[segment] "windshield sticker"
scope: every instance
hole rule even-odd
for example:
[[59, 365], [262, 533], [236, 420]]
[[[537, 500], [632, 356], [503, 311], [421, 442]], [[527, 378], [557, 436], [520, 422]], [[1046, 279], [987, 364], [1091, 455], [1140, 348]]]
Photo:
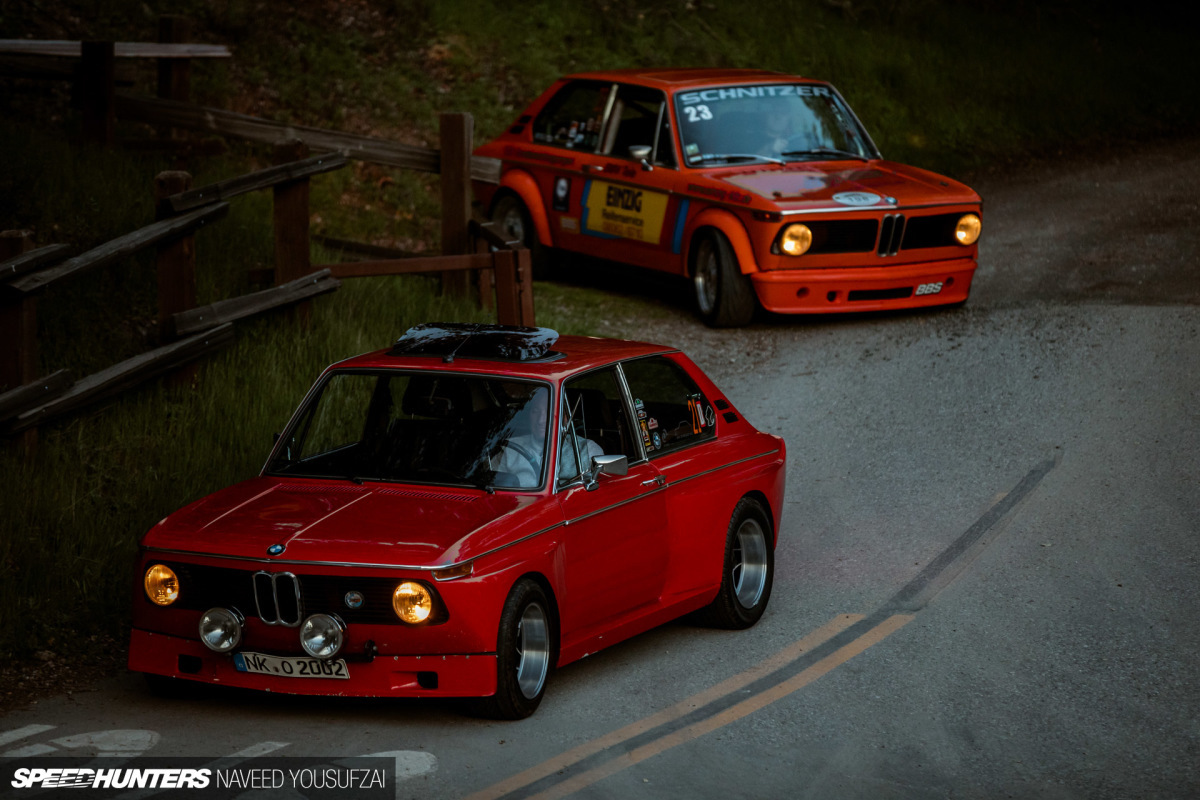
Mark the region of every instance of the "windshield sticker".
[[685, 147], [685, 151], [688, 156], [698, 155], [700, 151], [700, 146], [695, 143], [688, 143]]
[[879, 195], [868, 192], [840, 192], [833, 195], [832, 200], [843, 205], [860, 207], [865, 206], [875, 205], [882, 199]]
[[624, 238], [656, 244], [660, 241], [668, 198], [668, 194], [598, 181], [590, 181], [587, 188], [582, 222], [585, 233], [602, 236]]
[[710, 428], [715, 424], [715, 414], [714, 409], [710, 406], [705, 406], [705, 418]]
[[[681, 102], [685, 107], [703, 103], [713, 103], [735, 99], [794, 96], [809, 97], [817, 96], [828, 97], [833, 95], [829, 87], [808, 85], [776, 85], [770, 86], [732, 87], [682, 93], [679, 97]], [[689, 113], [689, 121], [697, 121], [691, 119]]]
[[653, 441], [653, 445], [655, 449], [659, 449], [662, 445], [662, 441], [659, 433], [655, 432], [652, 437]]
[[641, 420], [640, 425], [643, 441], [647, 450], [653, 449], [651, 437], [647, 427], [647, 423], [646, 420]]
[[648, 418], [647, 425], [648, 429], [653, 430], [657, 429], [660, 426], [656, 418]]

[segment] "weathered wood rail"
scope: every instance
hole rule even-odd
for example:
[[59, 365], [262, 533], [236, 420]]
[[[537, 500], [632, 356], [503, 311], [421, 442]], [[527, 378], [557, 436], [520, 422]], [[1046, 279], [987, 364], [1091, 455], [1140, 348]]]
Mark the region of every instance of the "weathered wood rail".
[[[187, 103], [189, 67], [192, 58], [225, 58], [231, 54], [224, 46], [186, 43], [188, 24], [182, 17], [161, 17], [159, 43], [84, 42], [0, 40], [0, 68], [41, 63], [47, 67], [34, 77], [73, 78], [81, 102], [85, 137], [112, 145], [116, 118], [151, 124], [164, 136], [189, 129], [273, 145], [276, 166], [194, 189], [187, 172], [163, 172], [155, 179], [155, 222], [73, 257], [67, 245], [55, 244], [30, 250], [30, 239], [19, 232], [0, 232], [0, 435], [15, 436], [29, 455], [36, 445], [36, 426], [179, 368], [233, 340], [233, 322], [282, 306], [299, 307], [298, 319], [306, 320], [310, 298], [338, 289], [342, 279], [411, 274], [438, 274], [447, 290], [463, 293], [475, 285], [481, 303], [494, 304], [500, 324], [535, 325], [529, 251], [472, 219], [471, 181], [499, 182], [499, 161], [472, 157], [473, 119], [466, 113], [442, 114], [438, 150], [312, 127], [291, 125]], [[309, 181], [312, 176], [344, 167], [350, 159], [441, 175], [443, 256], [395, 257], [317, 266], [310, 263]], [[63, 280], [117, 263], [150, 246], [156, 249], [160, 346], [75, 382], [64, 370], [37, 378], [37, 300], [47, 288]], [[274, 193], [275, 287], [196, 308], [194, 232], [228, 214], [230, 198], [268, 188]], [[115, 93], [116, 59], [149, 58], [158, 59], [158, 99]], [[68, 71], [59, 68], [64, 61], [75, 63]]]

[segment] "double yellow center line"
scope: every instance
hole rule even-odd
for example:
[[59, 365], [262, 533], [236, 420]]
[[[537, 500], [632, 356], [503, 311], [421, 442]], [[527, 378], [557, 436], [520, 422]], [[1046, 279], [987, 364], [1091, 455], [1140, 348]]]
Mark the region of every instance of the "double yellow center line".
[[[667, 708], [599, 738], [587, 742], [470, 796], [465, 800], [496, 800], [573, 766], [590, 757], [690, 714], [705, 706], [728, 696], [789, 665], [865, 618], [859, 614], [843, 614], [750, 668]], [[893, 615], [855, 639], [793, 676], [720, 712], [662, 736], [531, 796], [531, 800], [550, 800], [567, 796], [627, 768], [738, 720], [804, 687], [885, 638], [913, 619], [913, 615]]]
[[[966, 531], [870, 617], [845, 613], [752, 667], [682, 701], [613, 732], [583, 744], [469, 796], [466, 800], [496, 800], [524, 789], [536, 791], [532, 785], [566, 771], [607, 750], [666, 726], [659, 736], [624, 751], [530, 795], [520, 795], [529, 800], [557, 800], [592, 785], [623, 770], [739, 720], [803, 688], [899, 630], [970, 561], [987, 542], [982, 538], [1036, 488], [1042, 479], [1058, 464], [1057, 460], [1049, 460], [1032, 469], [1014, 489], [1000, 496], [990, 508]], [[722, 708], [719, 702], [760, 681], [762, 686], [748, 698]], [[691, 715], [697, 716], [696, 721], [670, 725]], [[701, 710], [710, 705], [716, 706], [709, 714]], [[789, 675], [789, 667], [799, 670]]]

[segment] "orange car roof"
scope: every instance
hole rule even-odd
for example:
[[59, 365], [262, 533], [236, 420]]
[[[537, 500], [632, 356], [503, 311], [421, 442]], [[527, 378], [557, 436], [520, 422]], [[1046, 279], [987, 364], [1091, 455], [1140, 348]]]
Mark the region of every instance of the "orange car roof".
[[808, 81], [813, 79], [768, 70], [719, 68], [661, 68], [657, 69], [624, 69], [569, 74], [566, 79], [580, 79], [638, 83], [671, 91], [675, 91], [690, 87], [740, 84], [749, 82]]

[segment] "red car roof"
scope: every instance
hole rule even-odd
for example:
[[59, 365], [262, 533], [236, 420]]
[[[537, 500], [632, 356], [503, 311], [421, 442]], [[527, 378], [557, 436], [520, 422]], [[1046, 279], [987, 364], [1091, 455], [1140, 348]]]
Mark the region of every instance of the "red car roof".
[[557, 381], [575, 373], [634, 357], [669, 352], [676, 352], [677, 348], [641, 342], [580, 336], [560, 336], [551, 349], [562, 357], [535, 361], [524, 361], [457, 357], [448, 364], [439, 356], [394, 356], [385, 349], [357, 356], [334, 364], [330, 369], [361, 369], [396, 368], [486, 373], [505, 376], [534, 378]]
[[730, 85], [752, 82], [806, 81], [811, 79], [768, 70], [717, 68], [660, 68], [656, 69], [626, 69], [588, 72], [569, 75], [566, 79], [582, 79], [637, 83], [672, 91], [694, 86]]

